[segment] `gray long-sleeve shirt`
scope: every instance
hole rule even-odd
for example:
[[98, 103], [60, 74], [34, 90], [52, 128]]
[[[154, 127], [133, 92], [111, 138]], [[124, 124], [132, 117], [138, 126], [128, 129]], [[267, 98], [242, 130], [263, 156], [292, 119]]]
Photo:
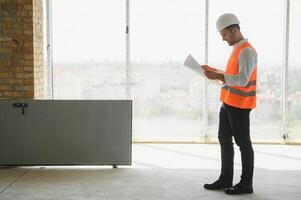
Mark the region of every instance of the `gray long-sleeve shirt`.
[[[257, 64], [257, 54], [252, 48], [248, 47], [240, 51], [238, 64], [239, 68], [239, 73], [236, 75], [224, 74], [225, 81], [225, 85], [232, 86], [246, 86], [248, 82], [253, 71]], [[233, 53], [237, 47], [241, 46], [244, 42], [249, 41], [246, 39], [242, 39], [242, 40], [235, 44], [234, 43], [233, 49]]]

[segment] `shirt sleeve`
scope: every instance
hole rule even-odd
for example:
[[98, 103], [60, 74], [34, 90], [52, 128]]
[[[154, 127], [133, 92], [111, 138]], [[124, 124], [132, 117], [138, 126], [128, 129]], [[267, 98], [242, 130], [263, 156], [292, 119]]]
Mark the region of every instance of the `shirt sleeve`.
[[226, 85], [231, 86], [246, 86], [249, 80], [251, 75], [257, 64], [257, 55], [255, 51], [251, 48], [249, 47], [244, 49], [240, 52], [238, 64], [239, 66], [239, 73], [235, 75], [224, 74], [225, 82]]

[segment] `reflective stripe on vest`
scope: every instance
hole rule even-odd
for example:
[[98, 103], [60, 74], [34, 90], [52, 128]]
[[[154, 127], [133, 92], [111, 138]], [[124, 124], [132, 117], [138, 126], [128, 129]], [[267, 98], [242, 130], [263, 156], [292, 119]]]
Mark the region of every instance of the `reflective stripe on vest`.
[[223, 90], [224, 89], [231, 93], [236, 94], [243, 97], [256, 96], [256, 91], [246, 92], [244, 92], [240, 90], [233, 88], [232, 88], [228, 86], [223, 86]]
[[[222, 88], [226, 90], [231, 93], [239, 95], [245, 97], [252, 96], [256, 96], [256, 91], [245, 92], [235, 88], [233, 88], [230, 86], [224, 85]], [[245, 87], [244, 85], [244, 88], [248, 88], [248, 87], [256, 85], [256, 80], [254, 80], [249, 82], [248, 83]]]

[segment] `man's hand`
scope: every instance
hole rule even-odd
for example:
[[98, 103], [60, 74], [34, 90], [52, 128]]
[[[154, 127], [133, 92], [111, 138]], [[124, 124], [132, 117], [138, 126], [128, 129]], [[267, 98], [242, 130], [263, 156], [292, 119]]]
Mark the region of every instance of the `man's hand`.
[[207, 65], [201, 65], [202, 68], [206, 71], [215, 71], [215, 72], [218, 70], [214, 68]]
[[201, 67], [205, 70], [204, 73], [207, 78], [213, 80], [219, 80], [223, 82], [224, 84], [225, 82], [225, 81], [223, 73], [220, 73], [219, 70], [218, 70], [207, 65], [202, 65]]
[[213, 80], [215, 80], [219, 78], [219, 74], [214, 71], [205, 71], [204, 73], [207, 78]]

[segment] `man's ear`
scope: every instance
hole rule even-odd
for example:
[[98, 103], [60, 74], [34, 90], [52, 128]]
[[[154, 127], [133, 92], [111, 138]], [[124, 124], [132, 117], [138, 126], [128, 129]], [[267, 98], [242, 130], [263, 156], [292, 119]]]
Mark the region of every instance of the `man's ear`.
[[236, 27], [234, 27], [231, 29], [231, 33], [234, 35], [237, 35], [239, 31], [240, 30]]
[[236, 34], [238, 30], [238, 28], [237, 27], [233, 27], [231, 30], [232, 33]]

